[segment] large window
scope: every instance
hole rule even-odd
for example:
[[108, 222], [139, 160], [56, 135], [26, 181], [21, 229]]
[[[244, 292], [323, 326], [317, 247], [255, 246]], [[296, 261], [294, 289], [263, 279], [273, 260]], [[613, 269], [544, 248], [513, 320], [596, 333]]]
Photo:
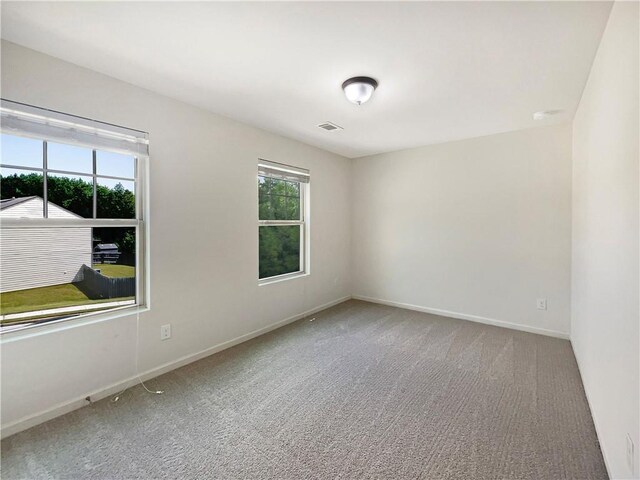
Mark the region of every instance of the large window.
[[85, 315], [146, 305], [145, 272], [145, 182], [148, 157], [148, 141], [145, 133], [2, 100], [0, 154], [0, 331], [4, 332]]
[[309, 172], [303, 169], [266, 161], [260, 160], [258, 171], [259, 228], [259, 280], [263, 282], [287, 278], [308, 273], [307, 241], [308, 237], [308, 206]]

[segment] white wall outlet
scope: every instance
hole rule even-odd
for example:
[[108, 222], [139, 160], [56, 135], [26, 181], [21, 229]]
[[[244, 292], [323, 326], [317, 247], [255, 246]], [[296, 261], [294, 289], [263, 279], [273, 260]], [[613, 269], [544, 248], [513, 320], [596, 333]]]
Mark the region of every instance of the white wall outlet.
[[547, 310], [547, 302], [546, 298], [538, 298], [536, 301], [536, 303], [537, 309], [542, 310]]
[[626, 439], [626, 458], [628, 467], [632, 475], [634, 474], [634, 444], [629, 434], [627, 434]]
[[160, 335], [161, 340], [166, 340], [171, 338], [171, 327], [170, 323], [165, 325], [161, 326], [161, 330]]

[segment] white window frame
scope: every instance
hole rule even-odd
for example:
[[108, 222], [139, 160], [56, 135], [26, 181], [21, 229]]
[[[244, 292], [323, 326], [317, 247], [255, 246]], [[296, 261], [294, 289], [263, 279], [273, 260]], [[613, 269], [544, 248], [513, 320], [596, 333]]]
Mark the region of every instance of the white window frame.
[[[258, 240], [258, 285], [265, 285], [310, 275], [310, 175], [308, 170], [293, 166], [259, 159], [258, 164], [257, 189], [257, 204], [259, 208], [259, 180], [261, 176], [298, 183], [300, 194], [300, 220], [261, 220], [258, 213], [258, 239], [260, 227], [279, 226], [289, 226], [296, 225], [300, 226], [300, 255], [298, 271], [263, 278], [259, 278], [260, 246]], [[279, 175], [272, 175], [261, 171], [261, 167], [268, 171], [279, 171]], [[296, 176], [306, 177], [306, 181], [296, 180]]]
[[[85, 227], [89, 228], [112, 227], [125, 227], [136, 228], [136, 258], [135, 262], [136, 296], [132, 304], [105, 309], [95, 312], [87, 311], [33, 323], [0, 328], [0, 335], [5, 341], [26, 330], [47, 331], [56, 330], [61, 326], [65, 328], [139, 313], [150, 309], [149, 242], [149, 174], [148, 133], [138, 131], [2, 99], [0, 130], [3, 134], [25, 137], [43, 141], [43, 169], [2, 163], [3, 168], [44, 173], [43, 189], [44, 217], [47, 213], [48, 201], [46, 190], [46, 173], [58, 173], [91, 176], [94, 181], [94, 199], [93, 212], [96, 217], [96, 177], [118, 179], [120, 178], [96, 174], [96, 151], [122, 153], [135, 157], [135, 173], [134, 178], [136, 210], [135, 219], [73, 218], [4, 218], [0, 221], [0, 228]], [[93, 150], [93, 174], [47, 169], [47, 142], [79, 146]]]

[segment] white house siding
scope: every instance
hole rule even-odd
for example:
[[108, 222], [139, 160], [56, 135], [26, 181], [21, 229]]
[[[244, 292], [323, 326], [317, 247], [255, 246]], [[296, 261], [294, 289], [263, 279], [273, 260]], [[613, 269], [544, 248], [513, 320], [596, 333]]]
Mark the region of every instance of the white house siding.
[[[91, 228], [60, 228], [0, 228], [0, 292], [4, 292], [69, 283], [81, 280], [79, 274], [82, 264], [91, 265], [92, 233]], [[4, 209], [0, 213], [0, 219], [5, 218], [42, 218], [43, 199], [35, 198]], [[76, 215], [49, 202], [49, 218], [77, 218]]]
[[[0, 211], [0, 219], [5, 218], [43, 218], [43, 199], [39, 197], [34, 197], [29, 200], [4, 209]], [[53, 203], [49, 202], [48, 207], [48, 218], [80, 218], [79, 216]]]

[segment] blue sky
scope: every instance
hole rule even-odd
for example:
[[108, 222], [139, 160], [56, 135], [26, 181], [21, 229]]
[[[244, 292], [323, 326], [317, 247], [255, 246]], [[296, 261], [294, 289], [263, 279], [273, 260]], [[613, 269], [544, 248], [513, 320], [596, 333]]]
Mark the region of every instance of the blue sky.
[[[92, 149], [57, 143], [48, 142], [47, 159], [49, 169], [78, 172], [78, 175], [59, 174], [55, 175], [82, 179], [91, 183], [91, 177], [80, 175], [84, 173], [91, 175], [92, 171]], [[36, 168], [42, 168], [43, 162], [43, 145], [42, 141], [24, 137], [2, 134], [0, 146], [1, 152], [0, 163], [4, 164]], [[118, 177], [133, 178], [135, 169], [135, 159], [130, 156], [109, 152], [97, 151], [97, 174]], [[121, 182], [126, 189], [133, 191], [135, 186], [132, 181], [98, 178], [98, 184], [111, 187]], [[13, 169], [9, 170], [3, 168], [3, 174], [22, 173]]]

